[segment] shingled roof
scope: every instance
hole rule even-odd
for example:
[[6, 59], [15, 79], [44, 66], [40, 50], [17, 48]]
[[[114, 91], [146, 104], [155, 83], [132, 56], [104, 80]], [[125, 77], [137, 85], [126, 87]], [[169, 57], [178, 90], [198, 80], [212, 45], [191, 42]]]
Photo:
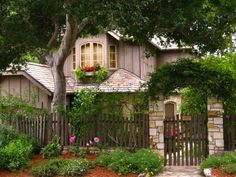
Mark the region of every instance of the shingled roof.
[[113, 73], [106, 81], [101, 84], [100, 83], [99, 90], [100, 90], [104, 92], [135, 92], [140, 91], [141, 87], [144, 82], [143, 80], [142, 80], [136, 75], [124, 69], [119, 69]]
[[[85, 84], [77, 84], [76, 80], [71, 77], [66, 77], [66, 92], [69, 93], [73, 93], [80, 90], [85, 88], [93, 90], [97, 90], [97, 89], [102, 92], [137, 92], [141, 90], [141, 86], [145, 82], [136, 75], [124, 69], [118, 69], [105, 81], [99, 85], [89, 84], [91, 85]], [[29, 62], [28, 62], [25, 68], [24, 68], [17, 74], [22, 74], [26, 76], [27, 78], [32, 80], [38, 84], [39, 84], [47, 90], [52, 93], [54, 92], [54, 83], [52, 73], [50, 68], [46, 65]]]
[[80, 84], [76, 86], [75, 90], [79, 91], [83, 89], [88, 89], [95, 90], [103, 92], [136, 92], [144, 90], [144, 88], [142, 88], [142, 84], [144, 84], [144, 80], [142, 80], [136, 75], [124, 69], [119, 69], [113, 73], [108, 79], [99, 85], [89, 84]]
[[[53, 93], [54, 91], [54, 83], [52, 73], [50, 67], [49, 67], [46, 65], [29, 62], [28, 62], [25, 69], [23, 71], [25, 72], [42, 85], [46, 88], [51, 92]], [[73, 93], [74, 91], [75, 82], [76, 82], [73, 78], [69, 77], [66, 77], [66, 92], [69, 93]]]

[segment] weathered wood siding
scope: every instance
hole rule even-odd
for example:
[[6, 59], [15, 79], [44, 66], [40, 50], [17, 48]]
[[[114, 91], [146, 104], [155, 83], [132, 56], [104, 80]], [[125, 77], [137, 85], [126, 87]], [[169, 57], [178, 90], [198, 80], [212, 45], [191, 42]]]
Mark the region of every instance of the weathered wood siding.
[[163, 64], [167, 62], [171, 62], [175, 61], [180, 58], [183, 58], [192, 57], [189, 52], [187, 52], [183, 50], [168, 50], [166, 51], [158, 52], [157, 55], [157, 65], [159, 65]]
[[[119, 41], [114, 38], [108, 34], [99, 34], [101, 35], [87, 37], [87, 38], [78, 38], [75, 44], [76, 52], [76, 66], [79, 67], [80, 65], [80, 61], [81, 45], [82, 45], [88, 42], [93, 42], [102, 44], [103, 46], [104, 67], [109, 67], [109, 49], [110, 45], [115, 45], [117, 48], [117, 69], [122, 68], [127, 70], [135, 74], [143, 79], [148, 79], [149, 73], [153, 72], [156, 66], [163, 64], [163, 63], [175, 61], [179, 58], [188, 57], [191, 55], [187, 52], [182, 50], [169, 50], [161, 51], [156, 48], [156, 54], [147, 58], [145, 54], [145, 48], [141, 46], [134, 44], [130, 42], [126, 42], [121, 40]], [[66, 76], [70, 76], [76, 79], [75, 74], [72, 68], [72, 53], [66, 61], [64, 69]], [[116, 69], [110, 69], [111, 74]]]
[[27, 101], [32, 101], [32, 99], [35, 99], [36, 105], [37, 108], [41, 108], [50, 109], [51, 101], [51, 97], [45, 93], [45, 92], [35, 85], [28, 79], [21, 75], [10, 75], [6, 76], [1, 76], [0, 83], [0, 96], [2, 96], [8, 94], [19, 97]]
[[[101, 34], [94, 36], [90, 36], [86, 38], [79, 38], [77, 39], [75, 44], [76, 54], [76, 66], [79, 67], [80, 67], [80, 60], [81, 46], [89, 42], [98, 43], [102, 44], [103, 48], [104, 66], [107, 67], [108, 67], [108, 63], [106, 59], [108, 58], [107, 55], [108, 54], [107, 47], [107, 35], [105, 34]], [[71, 54], [66, 61], [64, 67], [64, 71], [66, 76], [70, 76], [74, 78], [75, 78], [75, 73], [72, 67], [72, 52]]]

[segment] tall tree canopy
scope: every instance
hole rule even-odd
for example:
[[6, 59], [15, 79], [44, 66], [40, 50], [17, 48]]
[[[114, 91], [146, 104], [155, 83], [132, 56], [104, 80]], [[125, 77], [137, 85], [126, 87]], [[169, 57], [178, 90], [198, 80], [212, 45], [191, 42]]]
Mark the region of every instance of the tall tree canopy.
[[119, 30], [122, 34], [130, 36], [137, 41], [143, 43], [154, 36], [164, 37], [166, 42], [174, 41], [180, 44], [185, 44], [191, 46], [197, 45], [202, 51], [213, 51], [226, 48], [231, 35], [235, 31], [236, 15], [235, 10], [236, 4], [235, 0], [180, 0], [176, 1], [172, 0], [121, 0], [117, 1], [105, 0], [0, 0], [0, 63], [1, 61], [0, 70], [8, 67], [10, 63], [21, 63], [25, 60], [23, 56], [27, 53], [31, 53], [37, 55], [52, 68], [55, 84], [55, 91], [53, 101], [54, 105], [65, 105], [65, 79], [63, 71], [64, 64], [78, 36], [98, 33], [104, 30], [115, 29]]

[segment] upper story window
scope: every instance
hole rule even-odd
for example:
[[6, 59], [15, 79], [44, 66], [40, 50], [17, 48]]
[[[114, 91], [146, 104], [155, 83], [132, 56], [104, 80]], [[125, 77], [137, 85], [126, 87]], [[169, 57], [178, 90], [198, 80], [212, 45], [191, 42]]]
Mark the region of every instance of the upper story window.
[[97, 43], [93, 43], [89, 42], [91, 43], [87, 43], [81, 46], [81, 61], [80, 65], [83, 69], [83, 67], [92, 66], [98, 65], [103, 66], [103, 48], [101, 44]]
[[109, 48], [109, 68], [114, 69], [118, 68], [117, 67], [117, 49], [115, 45], [111, 45]]
[[75, 46], [72, 50], [72, 67], [74, 71], [76, 68], [76, 51]]

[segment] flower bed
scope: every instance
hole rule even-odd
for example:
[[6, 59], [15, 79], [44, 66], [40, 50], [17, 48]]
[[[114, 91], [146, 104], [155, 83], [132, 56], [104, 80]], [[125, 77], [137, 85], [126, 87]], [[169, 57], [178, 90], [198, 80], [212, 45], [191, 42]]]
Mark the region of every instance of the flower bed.
[[202, 162], [200, 166], [200, 173], [203, 174], [204, 169], [209, 168], [211, 168], [212, 173], [218, 174], [222, 174], [223, 173], [228, 175], [229, 176], [236, 176], [236, 151], [231, 151], [233, 152], [228, 152], [221, 154], [217, 155], [213, 155], [209, 157]]

